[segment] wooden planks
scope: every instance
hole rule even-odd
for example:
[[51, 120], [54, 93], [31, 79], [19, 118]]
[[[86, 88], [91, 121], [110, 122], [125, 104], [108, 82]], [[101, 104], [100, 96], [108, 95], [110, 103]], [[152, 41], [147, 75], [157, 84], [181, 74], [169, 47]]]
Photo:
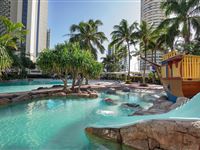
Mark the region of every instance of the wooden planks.
[[200, 81], [182, 81], [182, 85], [183, 95], [186, 97], [190, 98], [194, 96], [195, 95], [200, 92]]

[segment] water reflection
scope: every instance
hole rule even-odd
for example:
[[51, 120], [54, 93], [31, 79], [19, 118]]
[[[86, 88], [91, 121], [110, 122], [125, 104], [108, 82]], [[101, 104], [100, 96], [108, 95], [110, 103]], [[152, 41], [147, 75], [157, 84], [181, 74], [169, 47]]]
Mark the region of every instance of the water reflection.
[[[116, 95], [109, 95], [102, 92], [98, 99], [91, 99], [72, 97], [63, 98], [45, 99], [23, 103], [18, 104], [14, 104], [4, 107], [0, 107], [0, 149], [8, 149], [14, 146], [19, 149], [67, 149], [74, 150], [85, 149], [92, 150], [98, 149], [102, 150], [106, 149], [111, 150], [122, 150], [121, 146], [105, 142], [106, 143], [99, 143], [93, 140], [89, 141], [84, 133], [84, 129], [92, 124], [97, 124], [103, 120], [107, 121], [112, 119], [117, 121], [119, 116], [127, 116], [131, 113], [135, 111], [134, 109], [122, 109], [121, 104], [126, 103], [137, 103], [143, 107], [147, 107], [150, 103], [144, 100], [136, 93], [124, 93], [118, 90]], [[102, 103], [102, 99], [109, 97], [116, 101], [116, 105], [109, 105]]]

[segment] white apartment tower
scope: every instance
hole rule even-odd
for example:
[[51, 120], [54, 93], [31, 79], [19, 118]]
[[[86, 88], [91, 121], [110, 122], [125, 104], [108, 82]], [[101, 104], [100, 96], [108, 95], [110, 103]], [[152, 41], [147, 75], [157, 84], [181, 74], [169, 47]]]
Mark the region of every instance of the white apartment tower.
[[147, 22], [149, 24], [153, 24], [154, 27], [160, 26], [159, 25], [165, 17], [164, 12], [162, 11], [160, 7], [161, 5], [162, 0], [141, 0], [141, 20], [143, 20]]
[[35, 61], [38, 55], [42, 50], [46, 48], [47, 39], [48, 19], [48, 0], [1, 0], [0, 4], [4, 4], [8, 9], [6, 10], [6, 14], [0, 11], [0, 15], [5, 16], [9, 18], [14, 22], [22, 22], [27, 30], [28, 30], [28, 33], [25, 38], [26, 39], [24, 43], [22, 44], [25, 48], [26, 49], [26, 53], [30, 55], [30, 60]]
[[[154, 28], [158, 27], [160, 23], [164, 20], [165, 16], [163, 10], [159, 7], [161, 7], [161, 2], [164, 0], [141, 0], [141, 20], [146, 21], [149, 25], [153, 25]], [[163, 52], [158, 51], [156, 54], [156, 63], [160, 63], [162, 59]], [[144, 66], [144, 61], [140, 59], [140, 70], [143, 70]], [[151, 71], [152, 69], [151, 65], [147, 63], [147, 73]], [[152, 60], [151, 52], [147, 55], [147, 59]]]

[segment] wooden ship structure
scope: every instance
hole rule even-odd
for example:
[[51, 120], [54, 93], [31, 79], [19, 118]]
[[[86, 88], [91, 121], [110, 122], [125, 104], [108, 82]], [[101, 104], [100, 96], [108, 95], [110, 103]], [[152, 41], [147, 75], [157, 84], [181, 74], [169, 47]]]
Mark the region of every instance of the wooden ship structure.
[[176, 102], [177, 97], [186, 97], [190, 98], [200, 92], [200, 56], [192, 55], [187, 55], [179, 54], [175, 51], [172, 51], [163, 56], [163, 60], [161, 64], [161, 81], [163, 85], [168, 97], [170, 101]]

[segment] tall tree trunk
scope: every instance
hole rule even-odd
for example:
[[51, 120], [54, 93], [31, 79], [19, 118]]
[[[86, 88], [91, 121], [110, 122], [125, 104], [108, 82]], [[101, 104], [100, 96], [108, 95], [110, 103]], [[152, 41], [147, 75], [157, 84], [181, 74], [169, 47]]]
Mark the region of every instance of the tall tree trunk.
[[[186, 26], [187, 30], [185, 34], [184, 32], [184, 37], [185, 45], [188, 46], [186, 45], [190, 44], [190, 35], [191, 37], [190, 32], [190, 22], [188, 18], [186, 21]], [[189, 53], [188, 48], [187, 50], [185, 46], [184, 50], [187, 55]]]
[[62, 77], [62, 75], [58, 75], [58, 77], [62, 80], [64, 84], [63, 91], [67, 91], [67, 76]]
[[[144, 65], [143, 68], [144, 66], [143, 71], [143, 85], [147, 84], [146, 83], [146, 79], [145, 81], [146, 75], [146, 63], [147, 65], [146, 61], [144, 61]], [[146, 46], [146, 42], [144, 47], [145, 49], [145, 59], [147, 59], [147, 53]]]
[[78, 87], [78, 93], [81, 92], [80, 88], [82, 84], [83, 78], [82, 76], [79, 80]]
[[152, 63], [154, 59], [153, 55], [154, 57], [154, 50], [152, 48], [151, 54], [152, 52], [151, 56], [152, 54], [151, 59]]
[[157, 60], [157, 57], [156, 59], [157, 55], [157, 50], [155, 48], [154, 53], [155, 51], [154, 56], [154, 61], [156, 64]]
[[161, 68], [161, 65], [155, 63], [150, 61], [147, 59], [141, 56], [139, 57], [144, 60], [145, 61], [146, 61], [151, 64], [151, 65], [155, 67], [156, 71], [156, 73], [158, 77], [161, 81], [162, 82]]
[[[152, 54], [151, 54], [152, 56], [151, 57], [151, 61], [154, 62], [154, 49], [153, 48], [151, 52]], [[152, 76], [152, 83], [155, 83], [155, 74], [154, 75], [153, 68], [152, 69], [153, 76]], [[153, 67], [153, 66], [152, 66]]]
[[85, 81], [85, 85], [88, 85], [89, 84], [88, 79], [86, 76]]
[[63, 79], [64, 85], [63, 91], [67, 91], [67, 81], [66, 77]]
[[130, 48], [129, 42], [127, 40], [128, 52], [129, 59], [128, 62], [128, 76], [127, 80], [130, 80], [130, 65], [131, 61]]
[[77, 74], [74, 74], [72, 84], [72, 89], [73, 93], [75, 89], [76, 77], [77, 79]]

